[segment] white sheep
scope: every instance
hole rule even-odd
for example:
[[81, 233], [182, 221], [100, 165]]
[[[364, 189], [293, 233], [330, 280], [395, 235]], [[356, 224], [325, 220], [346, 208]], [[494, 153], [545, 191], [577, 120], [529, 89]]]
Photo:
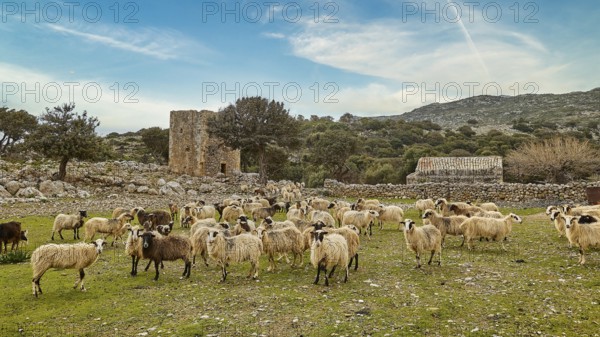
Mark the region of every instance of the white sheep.
[[31, 261], [33, 272], [32, 286], [33, 290], [33, 295], [37, 297], [38, 293], [42, 295], [42, 290], [40, 286], [40, 279], [49, 268], [71, 269], [79, 269], [79, 276], [75, 283], [74, 288], [80, 285], [81, 291], [85, 291], [84, 282], [83, 280], [85, 275], [84, 269], [94, 263], [102, 252], [103, 247], [106, 243], [103, 239], [98, 239], [92, 243], [62, 244], [49, 244], [43, 245], [34, 250], [31, 256]]
[[236, 205], [231, 205], [227, 206], [223, 209], [222, 218], [225, 221], [229, 223], [234, 223], [240, 216], [244, 215], [244, 212], [242, 208]]
[[431, 264], [434, 255], [437, 253], [439, 257], [438, 261], [438, 265], [441, 265], [442, 238], [441, 233], [434, 225], [425, 225], [421, 227], [416, 227], [414, 221], [410, 219], [406, 219], [404, 222], [404, 234], [406, 245], [411, 251], [415, 252], [417, 265], [415, 268], [421, 268], [420, 257], [421, 253], [426, 252], [431, 252], [431, 256], [427, 264]]
[[357, 227], [360, 231], [364, 230], [364, 234], [370, 239], [371, 231], [371, 226], [373, 222], [379, 215], [378, 211], [370, 210], [365, 210], [363, 211], [349, 211], [344, 213], [342, 221], [342, 226], [353, 225]]
[[[422, 216], [423, 219], [428, 219], [430, 224], [434, 226], [441, 231], [442, 239], [442, 245], [444, 245], [445, 237], [446, 235], [463, 236], [461, 225], [468, 217], [462, 216], [453, 216], [445, 217], [439, 214], [431, 209], [427, 209]], [[461, 248], [464, 244], [464, 236], [462, 241]]]
[[579, 246], [579, 258], [578, 262], [582, 265], [586, 263], [585, 254], [585, 250], [591, 247], [600, 247], [600, 222], [593, 218], [596, 222], [585, 224], [578, 223], [583, 216], [560, 215], [565, 221], [566, 236], [570, 243]]
[[130, 274], [132, 276], [137, 276], [137, 266], [139, 261], [142, 257], [142, 253], [141, 249], [142, 249], [140, 237], [141, 228], [138, 226], [134, 226], [129, 229], [129, 233], [126, 242], [125, 246], [125, 250], [126, 254], [132, 257], [132, 268]]
[[563, 205], [562, 210], [563, 214], [577, 216], [588, 215], [596, 217], [600, 217], [600, 206], [595, 205], [587, 206], [581, 206], [573, 207], [569, 205]]
[[289, 220], [281, 221], [274, 221], [271, 217], [267, 217], [261, 222], [260, 226], [264, 227], [268, 229], [280, 229], [288, 227], [292, 227], [296, 228], [296, 226], [293, 222]]
[[373, 210], [377, 211], [380, 207], [381, 203], [376, 199], [368, 199], [366, 200], [362, 198], [360, 198], [356, 201], [354, 210], [360, 211], [369, 210]]
[[330, 201], [320, 198], [311, 198], [313, 199], [309, 199], [308, 203], [313, 209], [323, 211], [327, 211], [329, 204], [330, 206]]
[[491, 202], [487, 202], [479, 205], [479, 207], [486, 211], [491, 212], [499, 212], [499, 208], [495, 203]]
[[239, 262], [250, 261], [251, 267], [248, 276], [254, 279], [258, 279], [259, 259], [263, 250], [263, 245], [261, 240], [257, 237], [251, 234], [242, 234], [231, 237], [225, 237], [225, 234], [215, 229], [210, 229], [207, 239], [207, 248], [210, 256], [221, 268], [222, 273], [221, 282], [225, 282], [227, 275], [226, 268], [230, 262]]
[[398, 230], [401, 230], [401, 225], [403, 221], [404, 215], [404, 211], [399, 207], [394, 205], [386, 206], [381, 205], [378, 211], [379, 214], [378, 219], [380, 229], [383, 229], [384, 222], [390, 222], [394, 223], [398, 225]]
[[469, 250], [472, 250], [472, 240], [476, 238], [488, 238], [497, 241], [501, 241], [502, 249], [506, 250], [503, 240], [511, 233], [513, 222], [522, 223], [522, 219], [517, 215], [512, 213], [501, 219], [476, 217], [467, 218], [460, 226]]
[[121, 238], [127, 229], [129, 224], [126, 222], [131, 220], [134, 218], [128, 213], [122, 213], [118, 218], [114, 219], [109, 219], [105, 218], [97, 217], [92, 218], [85, 222], [84, 226], [85, 228], [85, 241], [89, 240], [93, 240], [96, 233], [100, 233], [105, 234], [104, 239], [111, 235], [113, 236], [113, 241], [111, 244], [112, 247], [117, 239]]
[[210, 205], [203, 205], [196, 208], [196, 215], [195, 215], [198, 219], [202, 219], [215, 218], [216, 212], [216, 208]]
[[422, 216], [423, 211], [424, 212], [428, 209], [435, 209], [435, 204], [433, 200], [429, 198], [427, 199], [420, 199], [415, 202], [415, 207], [419, 212], [419, 216]]
[[[274, 254], [277, 253], [281, 254], [292, 253], [294, 257], [292, 267], [298, 266], [301, 267], [303, 263], [302, 254], [304, 250], [302, 237], [302, 233], [295, 227], [288, 227], [281, 229], [269, 230], [261, 226], [256, 229], [258, 238], [263, 242], [263, 251], [268, 255], [269, 265], [267, 271], [274, 271], [276, 268], [276, 263], [274, 258]], [[296, 264], [298, 260], [298, 265]]]
[[451, 205], [455, 205], [455, 207], [466, 208], [472, 206], [468, 203], [464, 202], [454, 202], [451, 204], [444, 198], [440, 198], [435, 201], [435, 208], [444, 216], [449, 216], [450, 214], [450, 207]]
[[310, 212], [308, 217], [310, 222], [314, 223], [318, 221], [322, 221], [327, 227], [335, 227], [336, 222], [332, 215], [326, 211], [314, 210]]
[[566, 234], [565, 220], [563, 216], [561, 216], [562, 212], [558, 210], [552, 210], [550, 214], [550, 218], [554, 223], [555, 228], [558, 232], [559, 233], [559, 237], [561, 237]]
[[58, 231], [60, 237], [63, 241], [64, 239], [61, 233], [64, 229], [74, 229], [74, 239], [80, 239], [79, 234], [79, 229], [84, 223], [84, 219], [88, 216], [86, 210], [80, 210], [78, 214], [58, 214], [55, 219], [53, 225], [52, 235], [51, 239], [54, 240], [54, 234]]
[[[360, 247], [360, 243], [359, 230], [353, 225], [349, 225], [338, 228], [326, 228], [322, 222], [319, 222], [314, 225], [315, 230], [323, 230], [329, 233], [334, 233], [343, 236], [346, 240], [348, 247], [349, 261], [348, 267], [349, 269], [354, 261], [355, 265], [354, 271], [358, 269], [358, 251]], [[305, 235], [303, 232], [303, 236]]]
[[318, 270], [314, 284], [318, 284], [321, 270], [325, 275], [325, 285], [329, 287], [329, 279], [333, 274], [335, 270], [338, 266], [345, 271], [344, 282], [347, 282], [349, 271], [349, 262], [348, 245], [345, 238], [339, 234], [330, 233], [330, 234], [323, 230], [318, 230], [313, 233], [314, 238], [311, 247], [311, 264]]

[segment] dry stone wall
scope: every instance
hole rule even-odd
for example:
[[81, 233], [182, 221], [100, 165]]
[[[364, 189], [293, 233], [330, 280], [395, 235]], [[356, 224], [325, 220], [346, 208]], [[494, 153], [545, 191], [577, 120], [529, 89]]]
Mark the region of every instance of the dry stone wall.
[[444, 198], [457, 201], [468, 200], [476, 202], [522, 203], [524, 205], [544, 205], [552, 203], [576, 203], [587, 204], [586, 187], [600, 187], [600, 181], [575, 183], [565, 185], [547, 184], [492, 183], [451, 184], [447, 183], [430, 183], [401, 185], [385, 184], [370, 185], [362, 184], [344, 184], [334, 180], [325, 180], [324, 188], [332, 195], [345, 197], [386, 198], [406, 198], [411, 199], [434, 198]]

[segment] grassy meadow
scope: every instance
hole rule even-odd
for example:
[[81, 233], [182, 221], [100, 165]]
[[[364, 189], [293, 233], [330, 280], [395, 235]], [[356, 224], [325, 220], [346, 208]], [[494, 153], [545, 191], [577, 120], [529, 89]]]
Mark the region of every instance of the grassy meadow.
[[[335, 276], [329, 287], [312, 284], [317, 273], [309, 264], [309, 252], [305, 252], [304, 267], [292, 269], [282, 261], [275, 272], [266, 272], [267, 260], [262, 256], [259, 281], [246, 279], [249, 263], [231, 265], [226, 283], [219, 283], [220, 272], [213, 262], [208, 268], [200, 263], [193, 268], [190, 279], [180, 279], [184, 262], [167, 262], [157, 282], [153, 281], [154, 270], [143, 271], [146, 262], [141, 261], [138, 276], [129, 276], [131, 260], [124, 252], [124, 245], [108, 246], [97, 262], [86, 270], [86, 293], [72, 288], [77, 275], [77, 270], [49, 270], [40, 281], [44, 293], [37, 299], [32, 295], [30, 262], [0, 266], [0, 291], [3, 295], [0, 311], [0, 336], [354, 336], [592, 336], [600, 334], [600, 256], [597, 251], [589, 252], [586, 266], [578, 266], [576, 248], [568, 248], [566, 239], [560, 237], [541, 209], [502, 209], [503, 214], [513, 211], [524, 217], [524, 222], [513, 226], [513, 232], [503, 252], [498, 242], [477, 242], [474, 251], [459, 247], [461, 238], [447, 237], [441, 266], [425, 264], [416, 271], [414, 255], [406, 249], [403, 235], [394, 224], [387, 224], [383, 230], [374, 227], [371, 241], [362, 236], [359, 271], [351, 271], [348, 283]], [[23, 249], [30, 251], [50, 241], [53, 217], [27, 217], [19, 219], [29, 231], [30, 243]], [[64, 231], [65, 242], [73, 242], [72, 231]], [[405, 217], [419, 219], [416, 211], [408, 210]], [[176, 234], [187, 232], [177, 227]]]

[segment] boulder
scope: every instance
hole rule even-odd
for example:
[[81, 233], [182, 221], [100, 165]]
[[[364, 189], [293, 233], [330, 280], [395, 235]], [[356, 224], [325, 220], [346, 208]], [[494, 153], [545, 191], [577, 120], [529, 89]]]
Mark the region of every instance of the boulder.
[[128, 184], [126, 188], [127, 192], [132, 193], [136, 191], [136, 186], [133, 184]]
[[201, 186], [200, 184], [199, 191], [201, 193], [209, 193], [213, 191], [214, 187], [212, 184], [202, 184]]
[[26, 188], [19, 189], [19, 190], [15, 195], [16, 197], [21, 198], [31, 198], [44, 197], [44, 195], [37, 189], [33, 187], [24, 187]]
[[22, 186], [19, 182], [15, 181], [8, 181], [4, 186], [7, 191], [12, 195], [14, 195], [20, 190]]
[[165, 195], [169, 196], [176, 195], [182, 195], [186, 193], [185, 189], [183, 189], [179, 183], [174, 181], [170, 181], [168, 182], [162, 186], [159, 191], [161, 195]]
[[62, 181], [57, 181], [47, 180], [42, 182], [41, 182], [39, 186], [39, 191], [46, 196], [50, 197], [54, 197], [59, 196], [65, 192], [65, 190], [64, 185]]
[[195, 197], [198, 196], [198, 192], [195, 190], [191, 189], [187, 191], [187, 195], [191, 197]]
[[0, 185], [0, 198], [10, 198], [13, 196], [3, 187], [5, 186]]
[[149, 189], [149, 187], [147, 186], [141, 186], [137, 188], [136, 192], [139, 193], [147, 193]]
[[80, 190], [77, 192], [77, 196], [80, 198], [88, 198], [90, 197], [90, 193], [84, 190]]
[[152, 188], [148, 190], [147, 193], [149, 195], [159, 195], [159, 193], [156, 189]]
[[158, 186], [162, 186], [166, 184], [166, 181], [164, 179], [160, 178], [159, 180], [158, 178], [157, 184]]

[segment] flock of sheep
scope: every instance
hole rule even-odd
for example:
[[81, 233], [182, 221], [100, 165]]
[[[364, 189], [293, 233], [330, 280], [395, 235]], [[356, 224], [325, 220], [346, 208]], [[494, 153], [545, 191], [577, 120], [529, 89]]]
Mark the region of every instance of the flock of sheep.
[[[55, 219], [52, 235], [57, 231], [62, 240], [61, 230], [74, 230], [74, 239], [80, 239], [79, 230], [82, 226], [85, 231], [84, 242], [75, 244], [48, 244], [35, 249], [31, 259], [33, 270], [33, 295], [41, 294], [40, 279], [49, 268], [70, 268], [79, 270], [79, 277], [75, 285], [83, 289], [84, 269], [96, 261], [106, 243], [106, 238], [111, 235], [115, 244], [127, 233], [125, 251], [132, 259], [131, 275], [136, 276], [139, 260], [149, 260], [146, 270], [154, 263], [155, 273], [154, 280], [158, 280], [163, 261], [184, 260], [182, 278], [190, 276], [192, 266], [199, 255], [207, 267], [209, 256], [221, 269], [221, 282], [226, 281], [228, 266], [233, 263], [250, 262], [248, 277], [255, 279], [259, 277], [259, 260], [262, 255], [268, 256], [268, 271], [276, 270], [278, 261], [284, 259], [294, 267], [302, 267], [304, 253], [310, 249], [310, 260], [317, 272], [314, 284], [318, 283], [323, 271], [326, 286], [337, 268], [344, 273], [343, 282], [347, 281], [350, 267], [358, 268], [358, 262], [361, 232], [369, 241], [373, 226], [377, 224], [382, 228], [384, 223], [392, 223], [403, 229], [407, 247], [416, 254], [416, 268], [421, 267], [420, 255], [430, 253], [429, 265], [436, 254], [441, 266], [441, 252], [446, 235], [461, 236], [471, 251], [475, 239], [500, 242], [504, 250], [504, 240], [511, 234], [513, 223], [521, 223], [522, 219], [516, 214], [503, 215], [494, 203], [485, 203], [478, 206], [463, 202], [449, 202], [444, 199], [422, 199], [415, 203], [424, 224], [418, 227], [412, 219], [405, 219], [403, 209], [394, 205], [385, 206], [378, 201], [360, 198], [353, 204], [338, 200], [331, 201], [321, 198], [301, 199], [301, 185], [289, 184], [280, 189], [269, 183], [260, 196], [245, 199], [229, 198], [211, 206], [201, 201], [180, 206], [169, 204], [169, 210], [147, 212], [141, 207], [114, 209], [111, 219], [97, 217], [88, 219], [85, 211], [70, 215], [60, 214]], [[588, 246], [600, 244], [600, 207], [575, 208], [567, 207], [561, 208], [550, 206], [547, 211], [561, 235], [566, 235], [570, 243], [580, 246], [580, 263], [585, 263], [584, 251]], [[189, 228], [189, 235], [170, 235], [176, 220], [182, 228]], [[286, 221], [273, 221], [274, 214], [286, 212]], [[104, 238], [93, 241], [95, 234], [101, 234]], [[265, 194], [279, 196], [281, 201], [274, 197], [268, 199]], [[131, 225], [137, 219], [140, 225]]]

